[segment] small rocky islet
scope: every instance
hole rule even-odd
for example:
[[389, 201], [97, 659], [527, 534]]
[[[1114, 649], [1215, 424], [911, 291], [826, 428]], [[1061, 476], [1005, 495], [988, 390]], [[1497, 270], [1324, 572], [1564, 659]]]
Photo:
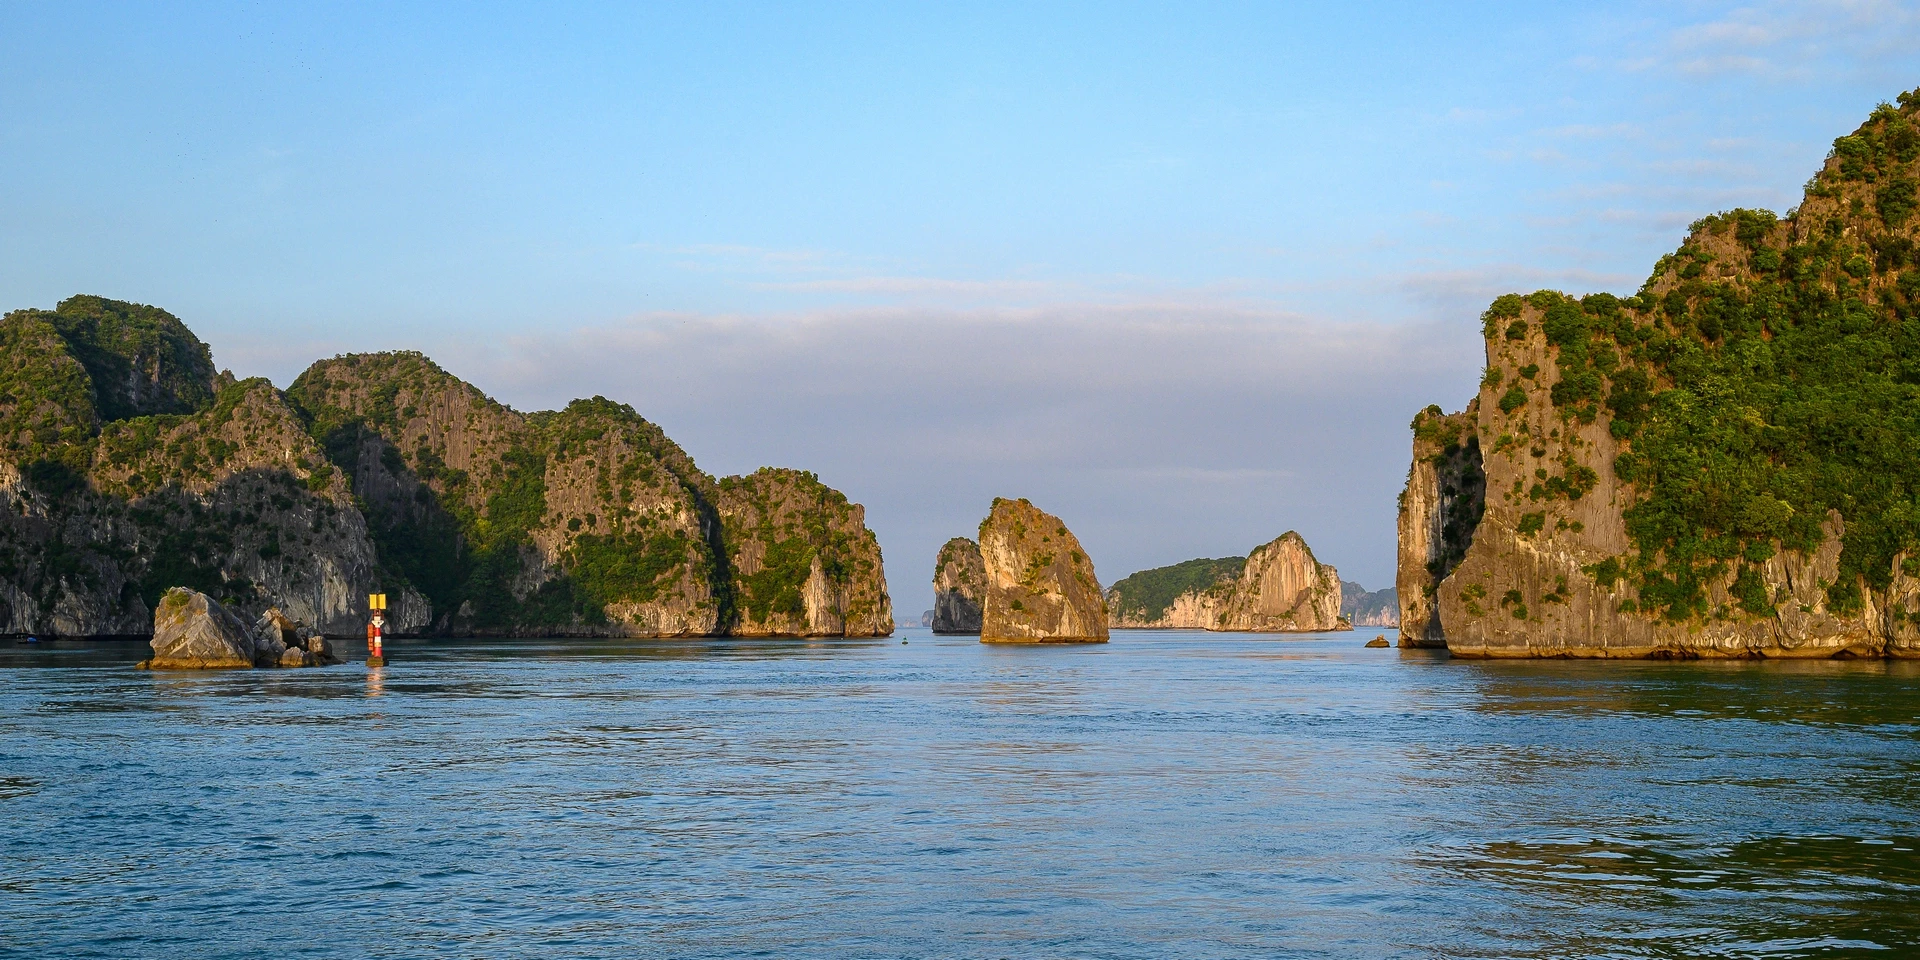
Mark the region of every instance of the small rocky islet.
[[989, 643], [1105, 643], [1109, 638], [1106, 609], [1092, 561], [1062, 520], [1037, 508], [1027, 499], [996, 498], [979, 528], [978, 548], [985, 580], [981, 592], [981, 641]]
[[1553, 291], [1500, 296], [1482, 316], [1487, 365], [1477, 393], [1458, 414], [1431, 405], [1413, 418], [1413, 460], [1399, 506], [1398, 592], [1401, 646], [1443, 648], [1464, 657], [1674, 658], [1920, 657], [1920, 451], [1920, 214], [1920, 90], [1878, 107], [1860, 128], [1838, 139], [1793, 211], [1738, 210], [1702, 218], [1634, 296], [1569, 296]]
[[[880, 551], [860, 507], [807, 472], [772, 468], [716, 480], [633, 408], [597, 397], [555, 411], [521, 414], [413, 352], [344, 355], [315, 363], [286, 390], [214, 370], [209, 348], [175, 317], [156, 307], [79, 295], [49, 310], [16, 310], [0, 318], [0, 630], [42, 636], [150, 636], [178, 586], [248, 622], [268, 614], [333, 637], [361, 634], [367, 594], [386, 593], [389, 635], [703, 636], [887, 636], [894, 628]], [[155, 664], [249, 660], [243, 644], [207, 639], [231, 631], [206, 629], [178, 654], [156, 647]]]

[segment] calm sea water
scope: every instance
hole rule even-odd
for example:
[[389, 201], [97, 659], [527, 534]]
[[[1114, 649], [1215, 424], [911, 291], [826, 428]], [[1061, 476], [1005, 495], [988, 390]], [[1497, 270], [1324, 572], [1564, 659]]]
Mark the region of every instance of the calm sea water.
[[1122, 631], [1107, 647], [993, 648], [916, 631], [880, 642], [450, 642], [395, 644], [392, 667], [181, 674], [136, 673], [131, 643], [0, 648], [0, 954], [40, 957], [698, 956], [845, 957], [1554, 957], [1920, 955], [1920, 665], [1903, 663], [1477, 663], [1360, 645], [1377, 631], [1288, 639]]

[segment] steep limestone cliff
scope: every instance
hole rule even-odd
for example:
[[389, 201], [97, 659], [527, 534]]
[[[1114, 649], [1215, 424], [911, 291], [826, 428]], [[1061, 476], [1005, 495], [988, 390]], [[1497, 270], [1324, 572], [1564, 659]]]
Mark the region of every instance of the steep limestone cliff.
[[[1498, 298], [1483, 317], [1488, 367], [1475, 404], [1464, 415], [1416, 419], [1416, 460], [1403, 501], [1400, 580], [1404, 638], [1442, 639], [1456, 656], [1801, 657], [1920, 654], [1920, 515], [1912, 494], [1920, 479], [1920, 264], [1915, 197], [1920, 180], [1920, 95], [1906, 94], [1840, 141], [1789, 216], [1742, 210], [1700, 220], [1634, 298], [1597, 294], [1576, 300], [1549, 291]], [[1422, 468], [1434, 455], [1421, 427], [1460, 419], [1482, 455], [1486, 507], [1466, 539], [1445, 536], [1443, 482]], [[1465, 550], [1449, 564], [1451, 543]]]
[[968, 538], [953, 538], [942, 547], [938, 555], [933, 583], [936, 604], [930, 626], [935, 634], [978, 635], [982, 627], [982, 598], [986, 582], [984, 564], [978, 543]]
[[1445, 647], [1445, 633], [1435, 605], [1436, 589], [1465, 555], [1484, 512], [1486, 482], [1478, 436], [1478, 399], [1460, 414], [1446, 415], [1435, 405], [1416, 415], [1413, 424], [1413, 460], [1406, 486], [1399, 498], [1396, 592], [1399, 604], [1400, 645], [1404, 647]]
[[1239, 632], [1307, 632], [1346, 629], [1351, 625], [1341, 616], [1341, 587], [1336, 568], [1318, 563], [1300, 535], [1292, 530], [1252, 551], [1247, 558], [1200, 559], [1137, 573], [1115, 583], [1107, 594], [1110, 623], [1114, 628], [1187, 629]]
[[729, 552], [738, 617], [730, 633], [737, 636], [826, 636], [877, 637], [890, 635], [894, 627], [879, 545], [864, 523], [864, 508], [822, 484], [814, 474], [795, 470], [765, 468], [743, 477], [728, 477], [719, 482], [719, 511]]
[[1251, 551], [1232, 592], [1219, 609], [1216, 630], [1258, 632], [1303, 632], [1348, 629], [1352, 627], [1340, 616], [1341, 590], [1337, 569], [1329, 565], [1319, 563], [1304, 540], [1297, 532], [1289, 531], [1278, 538]]
[[980, 525], [979, 542], [986, 582], [982, 619], [981, 642], [1107, 642], [1108, 634], [1106, 608], [1093, 566], [1076, 539], [1058, 518], [1039, 510], [1027, 501], [995, 498], [989, 515]]
[[152, 631], [152, 611], [165, 589], [181, 585], [208, 593], [250, 618], [273, 606], [336, 635], [357, 631], [359, 598], [377, 588], [372, 547], [343, 479], [332, 471], [278, 391], [264, 381], [214, 377], [209, 351], [178, 320], [155, 308], [76, 296], [52, 311], [19, 310], [0, 320], [0, 632], [58, 635], [146, 635]]

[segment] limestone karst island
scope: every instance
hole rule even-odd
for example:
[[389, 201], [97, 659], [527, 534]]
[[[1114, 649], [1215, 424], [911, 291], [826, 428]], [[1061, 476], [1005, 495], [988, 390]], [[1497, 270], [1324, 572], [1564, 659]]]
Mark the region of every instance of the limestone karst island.
[[1787, 216], [1744, 208], [1700, 219], [1632, 297], [1545, 291], [1497, 298], [1481, 317], [1487, 362], [1478, 393], [1458, 414], [1433, 406], [1414, 415], [1413, 462], [1399, 506], [1398, 589], [1402, 645], [1439, 646], [1468, 657], [1824, 657], [1920, 656], [1920, 366], [1920, 209], [1920, 91], [1883, 106], [1835, 147]]

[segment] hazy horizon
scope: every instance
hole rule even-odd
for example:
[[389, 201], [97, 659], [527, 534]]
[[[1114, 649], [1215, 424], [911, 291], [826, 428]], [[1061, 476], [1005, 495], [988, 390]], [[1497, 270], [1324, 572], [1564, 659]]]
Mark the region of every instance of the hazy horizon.
[[503, 402], [531, 411], [597, 393], [634, 405], [716, 476], [772, 465], [809, 469], [868, 509], [902, 621], [930, 606], [933, 554], [949, 536], [971, 535], [993, 496], [1027, 497], [1074, 528], [1107, 584], [1144, 567], [1237, 554], [1293, 528], [1347, 579], [1377, 590], [1393, 583], [1394, 501], [1407, 469], [1409, 418], [1429, 402], [1457, 410], [1473, 393], [1482, 359], [1477, 316], [1495, 294], [1540, 288], [1631, 293], [1697, 217], [1737, 206], [1791, 208], [1833, 141], [1898, 92], [1920, 85], [1920, 17], [1911, 3], [1579, 6], [1206, 8], [1003, 5], [950, 14], [854, 6], [618, 11], [484, 6], [460, 9], [22, 6], [0, 8], [0, 212], [0, 309], [43, 307], [84, 292], [163, 306], [211, 344], [218, 365], [285, 385], [312, 361], [341, 352], [417, 348]]

